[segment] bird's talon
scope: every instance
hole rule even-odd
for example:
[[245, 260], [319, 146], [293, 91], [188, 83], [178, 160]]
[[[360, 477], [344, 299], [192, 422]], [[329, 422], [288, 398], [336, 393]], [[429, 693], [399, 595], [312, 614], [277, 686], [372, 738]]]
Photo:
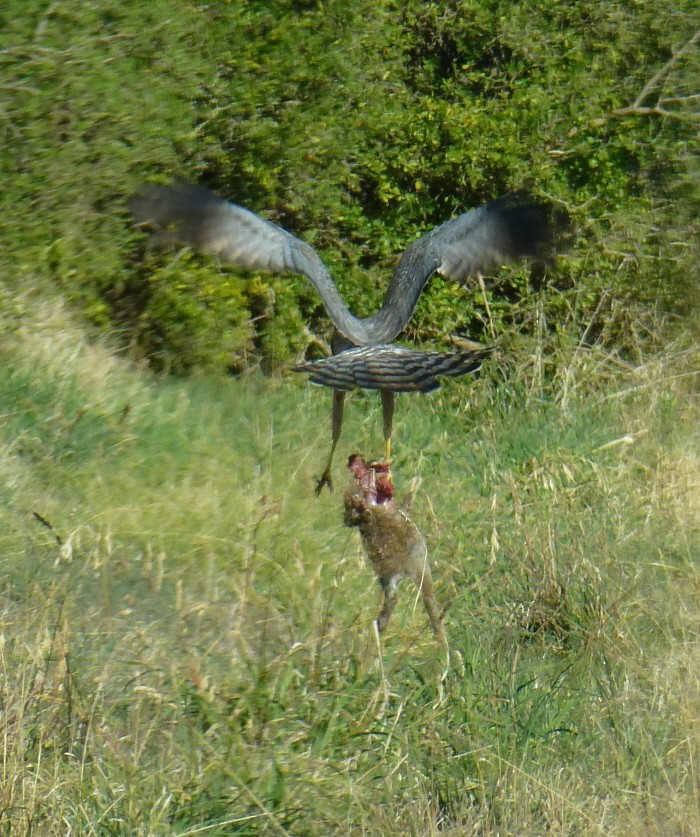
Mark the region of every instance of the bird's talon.
[[333, 483], [332, 478], [329, 472], [325, 471], [317, 480], [315, 490], [315, 494], [317, 497], [321, 494], [324, 487], [328, 488], [331, 493], [333, 490]]

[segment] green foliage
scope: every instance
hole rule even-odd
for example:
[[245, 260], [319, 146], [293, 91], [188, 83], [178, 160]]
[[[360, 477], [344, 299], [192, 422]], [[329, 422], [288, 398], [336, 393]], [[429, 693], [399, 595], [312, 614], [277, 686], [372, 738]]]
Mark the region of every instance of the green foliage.
[[119, 311], [126, 330], [138, 325], [134, 337], [157, 368], [178, 372], [196, 369], [207, 371], [226, 369], [237, 371], [247, 368], [253, 348], [254, 330], [246, 312], [251, 291], [240, 277], [222, 275], [182, 255], [165, 263], [159, 260], [147, 259], [142, 268], [131, 277], [127, 285], [110, 294], [114, 311]]
[[[570, 326], [591, 338], [605, 334], [626, 349], [625, 331], [607, 328], [612, 299], [636, 316], [684, 313], [698, 286], [697, 49], [680, 52], [698, 26], [692, 2], [615, 4], [563, 3], [546, 0], [514, 6], [501, 0], [426, 2], [300, 2], [119, 5], [111, 2], [30, 4], [11, 1], [0, 11], [4, 48], [0, 54], [0, 82], [5, 96], [0, 127], [5, 148], [0, 164], [7, 204], [16, 208], [0, 217], [3, 271], [14, 288], [30, 280], [56, 284], [95, 324], [120, 326], [126, 340], [171, 368], [238, 366], [245, 341], [242, 323], [252, 323], [254, 351], [243, 359], [274, 368], [306, 345], [302, 322], [325, 338], [329, 327], [317, 302], [301, 282], [261, 280], [276, 292], [259, 319], [260, 295], [237, 283], [226, 304], [194, 288], [196, 276], [209, 285], [216, 268], [184, 261], [144, 261], [124, 209], [124, 199], [146, 178], [199, 180], [285, 226], [319, 248], [355, 311], [367, 313], [377, 306], [396, 257], [415, 236], [460, 211], [513, 188], [527, 187], [570, 208], [578, 233], [576, 248], [545, 281], [518, 267], [487, 284], [488, 308], [482, 295], [433, 282], [407, 337], [440, 341], [455, 332], [477, 338], [516, 329], [532, 333], [534, 306], [542, 304], [548, 328]], [[226, 336], [223, 324], [231, 319], [235, 337]]]
[[[648, 352], [669, 341], [664, 319], [691, 311], [698, 287], [698, 90], [697, 12], [691, 0], [512, 4], [503, 0], [268, 2], [9, 2], [0, 9], [0, 170], [6, 207], [0, 218], [0, 540], [1, 684], [0, 828], [7, 834], [435, 834], [695, 834], [698, 806], [697, 481], [697, 351]], [[209, 371], [275, 370], [330, 329], [316, 297], [300, 279], [237, 274], [190, 254], [152, 253], [129, 224], [124, 201], [145, 180], [198, 180], [276, 221], [318, 247], [354, 311], [376, 309], [397, 256], [414, 237], [463, 209], [523, 185], [569, 209], [577, 227], [575, 247], [550, 276], [517, 266], [473, 289], [434, 279], [406, 336], [438, 344], [455, 334], [501, 338], [502, 355], [481, 378], [398, 403], [395, 469], [401, 492], [412, 474], [424, 479], [411, 513], [427, 537], [451, 645], [448, 667], [406, 585], [380, 659], [369, 626], [377, 611], [377, 585], [359, 559], [354, 535], [341, 528], [338, 498], [310, 499], [328, 423], [326, 393], [254, 375], [232, 382]], [[351, 400], [337, 463], [358, 447], [378, 453], [380, 434], [377, 399], [358, 394]], [[204, 372], [189, 379], [151, 378], [103, 348], [101, 331], [162, 370]]]

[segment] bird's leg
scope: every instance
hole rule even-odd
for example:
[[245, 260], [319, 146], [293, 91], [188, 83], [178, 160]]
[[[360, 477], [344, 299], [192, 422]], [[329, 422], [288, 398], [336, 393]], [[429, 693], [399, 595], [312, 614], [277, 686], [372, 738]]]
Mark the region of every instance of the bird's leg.
[[332, 413], [332, 441], [330, 450], [326, 465], [321, 477], [317, 479], [317, 483], [315, 491], [316, 496], [319, 496], [324, 486], [327, 486], [332, 492], [333, 486], [331, 471], [332, 463], [335, 452], [340, 436], [342, 427], [345, 392], [340, 390], [333, 390]]
[[382, 390], [381, 394], [383, 413], [383, 431], [385, 446], [385, 461], [389, 466], [391, 461], [391, 444], [395, 398], [394, 392]]

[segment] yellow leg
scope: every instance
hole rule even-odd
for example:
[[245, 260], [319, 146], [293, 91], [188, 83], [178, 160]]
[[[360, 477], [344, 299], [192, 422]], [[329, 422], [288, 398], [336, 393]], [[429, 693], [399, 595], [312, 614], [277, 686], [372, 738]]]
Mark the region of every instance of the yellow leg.
[[385, 446], [385, 462], [391, 463], [391, 445], [393, 425], [393, 420], [395, 401], [395, 393], [381, 390], [382, 405], [383, 409], [383, 431]]

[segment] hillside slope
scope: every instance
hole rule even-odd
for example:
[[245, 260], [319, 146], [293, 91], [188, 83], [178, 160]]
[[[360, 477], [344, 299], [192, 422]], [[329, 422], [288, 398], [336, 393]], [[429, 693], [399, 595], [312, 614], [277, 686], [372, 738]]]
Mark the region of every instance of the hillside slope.
[[[506, 356], [476, 379], [398, 403], [396, 448], [399, 494], [414, 475], [423, 479], [412, 512], [428, 541], [452, 650], [449, 671], [413, 592], [406, 584], [386, 638], [381, 669], [370, 626], [380, 598], [369, 567], [363, 566], [355, 534], [341, 526], [340, 496], [312, 497], [312, 486], [327, 444], [328, 395], [292, 379], [160, 379], [131, 364], [88, 336], [56, 298], [31, 292], [2, 299], [0, 415], [0, 515], [2, 723], [0, 818], [5, 833], [162, 835], [239, 834], [698, 834], [699, 585], [700, 487], [696, 381], [697, 355], [675, 347], [630, 367], [600, 353], [560, 347], [554, 376], [543, 375], [552, 345], [517, 361]], [[358, 396], [351, 402], [338, 468], [362, 438], [369, 454], [382, 448], [378, 399]]]

